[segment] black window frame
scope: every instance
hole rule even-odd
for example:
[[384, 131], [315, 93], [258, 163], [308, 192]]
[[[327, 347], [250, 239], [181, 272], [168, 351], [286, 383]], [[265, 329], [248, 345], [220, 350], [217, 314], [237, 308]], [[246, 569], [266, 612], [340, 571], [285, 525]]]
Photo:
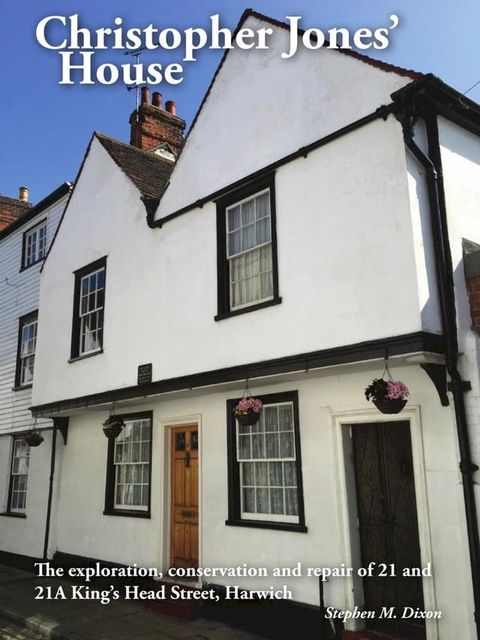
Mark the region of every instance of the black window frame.
[[[276, 216], [275, 173], [271, 173], [253, 181], [249, 181], [225, 195], [215, 201], [217, 209], [217, 290], [218, 306], [215, 321], [221, 320], [281, 303], [282, 299], [279, 294]], [[231, 309], [229, 263], [227, 256], [226, 212], [227, 208], [244, 199], [251, 197], [267, 188], [269, 189], [270, 201], [271, 239], [273, 282], [273, 291], [272, 298], [263, 302], [255, 303], [236, 309]]]
[[148, 419], [150, 423], [149, 479], [148, 496], [148, 507], [144, 510], [123, 509], [114, 506], [115, 478], [114, 452], [115, 448], [115, 438], [108, 438], [106, 473], [105, 504], [103, 515], [112, 516], [119, 516], [141, 518], [151, 518], [152, 458], [153, 426], [153, 411], [140, 412], [128, 414], [122, 414], [117, 416], [126, 421], [139, 420], [144, 420]]
[[21, 384], [21, 357], [22, 335], [24, 326], [35, 320], [37, 321], [37, 332], [38, 330], [38, 309], [21, 316], [18, 320], [18, 330], [17, 347], [16, 368], [15, 375], [14, 390], [30, 389], [33, 384], [33, 380], [25, 384]]
[[[21, 435], [16, 435], [12, 437], [12, 446], [10, 458], [9, 481], [9, 485], [7, 503], [7, 510], [0, 515], [10, 516], [20, 518], [26, 518], [26, 500], [28, 488], [28, 479], [30, 471], [30, 464], [27, 473], [27, 486], [25, 490], [25, 506], [23, 510], [12, 511], [13, 483], [13, 466], [16, 441], [25, 441], [24, 437]], [[30, 458], [30, 451], [28, 446], [26, 443], [26, 449], [29, 453], [28, 458]]]
[[[22, 245], [22, 249], [21, 266], [20, 271], [23, 271], [27, 269], [44, 261], [48, 250], [47, 241], [47, 218], [43, 218], [43, 219], [23, 232]], [[38, 228], [43, 225], [45, 225], [46, 234], [45, 235], [45, 252], [43, 256], [32, 262], [27, 265], [26, 262], [27, 254], [26, 250], [27, 236], [32, 232], [39, 229]]]
[[[105, 318], [105, 314], [107, 275], [107, 256], [105, 256], [73, 272], [75, 277], [73, 307], [72, 329], [70, 359], [70, 362], [94, 356], [103, 353]], [[81, 325], [80, 312], [80, 286], [82, 278], [93, 272], [101, 269], [104, 268], [104, 302], [101, 314], [102, 326], [100, 348], [94, 351], [80, 354], [80, 329]]]
[[298, 501], [298, 523], [241, 518], [240, 473], [240, 464], [237, 460], [237, 426], [234, 414], [234, 408], [240, 398], [227, 400], [227, 452], [228, 474], [228, 518], [225, 522], [226, 525], [291, 531], [295, 532], [306, 533], [308, 530], [305, 524], [305, 518], [303, 488], [299, 412], [298, 391], [290, 391], [257, 396], [264, 404], [275, 404], [285, 402], [292, 402], [294, 419], [294, 436], [296, 456], [297, 487]]

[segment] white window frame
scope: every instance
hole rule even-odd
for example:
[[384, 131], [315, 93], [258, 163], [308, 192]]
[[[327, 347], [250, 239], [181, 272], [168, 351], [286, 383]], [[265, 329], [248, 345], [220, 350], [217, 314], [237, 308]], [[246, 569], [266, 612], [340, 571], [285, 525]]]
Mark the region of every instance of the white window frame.
[[[114, 440], [113, 461], [114, 478], [113, 485], [113, 497], [112, 506], [115, 511], [133, 511], [148, 512], [150, 508], [151, 472], [151, 451], [152, 429], [152, 420], [148, 417], [141, 417], [135, 418], [133, 417], [129, 419], [125, 419], [125, 424], [120, 435]], [[128, 425], [136, 423], [146, 423], [148, 427], [149, 440], [128, 441], [130, 446], [130, 457], [132, 452], [132, 446], [133, 442], [139, 442], [141, 452], [141, 444], [146, 442], [148, 445], [148, 459], [135, 461], [131, 460], [116, 462], [116, 457], [117, 449], [120, 445], [124, 445], [125, 441], [122, 438]], [[139, 485], [147, 488], [147, 504], [143, 505], [134, 505], [121, 503], [117, 502], [117, 489], [119, 484], [135, 486], [133, 485]], [[141, 466], [147, 471], [148, 482], [125, 482], [119, 483], [120, 468], [124, 467], [135, 466]]]
[[[24, 386], [31, 385], [33, 381], [33, 371], [31, 378], [25, 380], [25, 374], [28, 370], [26, 364], [31, 358], [33, 362], [32, 370], [34, 368], [38, 323], [38, 317], [36, 316], [30, 320], [21, 321], [20, 328], [20, 335], [19, 356], [18, 365], [19, 369], [18, 378], [18, 382], [19, 386]], [[26, 340], [24, 338], [25, 334], [32, 326], [34, 327], [33, 332], [33, 337]], [[25, 344], [30, 344], [31, 348], [30, 352], [24, 353]]]
[[[244, 469], [243, 465], [246, 463], [277, 463], [292, 462], [295, 464], [296, 480], [296, 487], [291, 487], [284, 484], [280, 487], [273, 488], [291, 489], [295, 489], [297, 493], [297, 507], [300, 508], [299, 484], [298, 471], [297, 454], [295, 436], [296, 425], [295, 424], [295, 406], [293, 401], [286, 401], [284, 402], [272, 402], [264, 405], [261, 420], [263, 420], [263, 412], [269, 407], [291, 406], [292, 416], [292, 428], [287, 431], [283, 431], [277, 430], [273, 432], [262, 431], [264, 438], [264, 450], [266, 454], [266, 433], [273, 433], [278, 434], [283, 433], [291, 433], [293, 444], [293, 456], [273, 458], [266, 457], [260, 458], [244, 458], [240, 457], [240, 440], [239, 423], [235, 420], [236, 436], [236, 461], [239, 467], [240, 516], [241, 520], [250, 520], [278, 522], [289, 524], [300, 524], [300, 512], [296, 515], [278, 514], [244, 511], [244, 504], [243, 489], [245, 488], [244, 479]], [[260, 485], [252, 485], [252, 488], [262, 488]], [[264, 488], [271, 489], [270, 485]]]
[[[82, 313], [83, 281], [88, 280], [93, 276], [103, 272], [104, 278], [104, 283], [102, 288], [95, 289], [95, 298], [97, 303], [98, 296], [98, 292], [103, 291], [103, 300], [105, 297], [105, 267], [100, 267], [85, 275], [80, 278], [79, 297], [79, 337], [78, 352], [79, 356], [83, 356], [101, 351], [103, 347], [103, 338], [104, 316], [103, 318], [104, 305], [97, 306], [92, 310]], [[102, 323], [101, 328], [96, 328], [97, 336], [101, 332], [102, 336], [102, 340], [98, 340], [100, 346], [87, 350], [82, 350], [83, 337], [87, 335], [84, 329], [87, 318], [94, 314], [96, 314], [102, 318]], [[86, 297], [92, 293], [89, 289]]]
[[[22, 437], [15, 437], [13, 442], [10, 471], [10, 479], [9, 496], [8, 511], [12, 513], [25, 513], [26, 508], [26, 504], [28, 484], [30, 448]], [[26, 473], [14, 472], [15, 461], [26, 459]], [[13, 506], [14, 500], [14, 494], [18, 495], [23, 494], [23, 507]], [[25, 488], [22, 490], [15, 489], [15, 485], [20, 477], [25, 477]], [[22, 455], [17, 455], [17, 452], [20, 447], [22, 448]]]
[[[272, 223], [271, 190], [269, 186], [257, 192], [251, 194], [246, 197], [231, 204], [225, 208], [226, 242], [226, 255], [228, 263], [229, 307], [231, 311], [235, 311], [270, 301], [274, 298], [274, 275], [273, 252], [273, 243], [272, 238], [273, 234]], [[271, 283], [272, 291], [271, 295], [241, 304], [234, 305], [233, 300], [233, 261], [255, 251], [258, 251], [264, 247], [270, 247], [271, 271]], [[268, 194], [268, 217], [269, 233], [270, 239], [265, 242], [257, 244], [245, 250], [242, 250], [232, 255], [230, 253], [230, 248], [229, 237], [232, 232], [229, 228], [229, 212], [234, 209], [249, 201], [254, 201], [263, 194]], [[244, 229], [241, 221], [240, 223], [240, 229]], [[255, 225], [257, 220], [255, 215]]]
[[47, 220], [44, 220], [24, 233], [24, 243], [23, 268], [27, 268], [43, 260], [45, 257], [47, 249]]

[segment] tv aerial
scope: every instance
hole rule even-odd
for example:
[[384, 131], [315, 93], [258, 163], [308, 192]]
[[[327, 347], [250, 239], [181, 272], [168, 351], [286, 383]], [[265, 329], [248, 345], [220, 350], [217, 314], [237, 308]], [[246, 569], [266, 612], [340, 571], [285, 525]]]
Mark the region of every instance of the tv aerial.
[[[138, 118], [138, 111], [140, 103], [140, 92], [142, 84], [135, 83], [133, 84], [125, 84], [126, 89], [130, 92], [135, 91], [135, 104], [136, 104], [135, 108], [137, 113]], [[147, 49], [146, 47], [140, 47], [142, 48], [135, 49], [131, 51], [127, 51], [123, 54], [126, 55], [135, 56], [135, 64], [139, 64], [140, 60], [141, 53]]]

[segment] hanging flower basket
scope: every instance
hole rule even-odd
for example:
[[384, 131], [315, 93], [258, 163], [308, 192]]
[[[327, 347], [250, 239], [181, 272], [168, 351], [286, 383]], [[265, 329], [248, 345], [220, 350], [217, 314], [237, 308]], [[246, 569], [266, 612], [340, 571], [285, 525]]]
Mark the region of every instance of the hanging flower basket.
[[390, 399], [389, 398], [382, 400], [371, 400], [375, 405], [379, 411], [385, 414], [395, 414], [400, 413], [407, 403], [407, 399]]
[[380, 412], [387, 414], [395, 414], [401, 412], [407, 402], [409, 391], [406, 385], [402, 382], [391, 379], [385, 381], [382, 377], [373, 380], [371, 384], [365, 389], [365, 395], [367, 399], [372, 401]]
[[44, 440], [44, 439], [39, 430], [34, 429], [27, 432], [24, 436], [25, 441], [29, 447], [36, 447], [40, 445]]
[[260, 417], [262, 411], [263, 405], [262, 401], [258, 398], [248, 397], [244, 396], [234, 408], [234, 414], [240, 425], [245, 426], [250, 426], [256, 424]]
[[124, 425], [123, 419], [119, 417], [114, 415], [110, 415], [103, 423], [103, 431], [106, 437], [114, 439], [119, 435]]

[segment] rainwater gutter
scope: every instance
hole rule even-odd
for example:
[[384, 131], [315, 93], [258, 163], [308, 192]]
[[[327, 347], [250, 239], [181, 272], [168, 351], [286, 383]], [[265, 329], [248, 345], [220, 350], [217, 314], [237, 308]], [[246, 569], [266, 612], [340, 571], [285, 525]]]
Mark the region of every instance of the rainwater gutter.
[[405, 143], [420, 165], [425, 169], [430, 209], [431, 227], [433, 241], [442, 326], [445, 340], [446, 369], [450, 377], [449, 391], [452, 393], [460, 456], [459, 468], [461, 472], [472, 580], [476, 637], [480, 640], [480, 541], [473, 475], [479, 468], [472, 460], [468, 426], [464, 396], [471, 388], [470, 382], [463, 380], [458, 368], [458, 344], [455, 297], [452, 262], [449, 242], [438, 136], [437, 118], [433, 104], [428, 103], [425, 118], [429, 151], [427, 156], [414, 141], [413, 127], [416, 120], [416, 114], [411, 111], [403, 112], [401, 118]]
[[43, 555], [44, 560], [48, 560], [48, 550], [50, 529], [53, 491], [53, 487], [55, 472], [56, 451], [57, 429], [57, 423], [54, 419], [53, 424], [52, 438], [50, 467], [49, 488], [47, 506], [46, 520]]

